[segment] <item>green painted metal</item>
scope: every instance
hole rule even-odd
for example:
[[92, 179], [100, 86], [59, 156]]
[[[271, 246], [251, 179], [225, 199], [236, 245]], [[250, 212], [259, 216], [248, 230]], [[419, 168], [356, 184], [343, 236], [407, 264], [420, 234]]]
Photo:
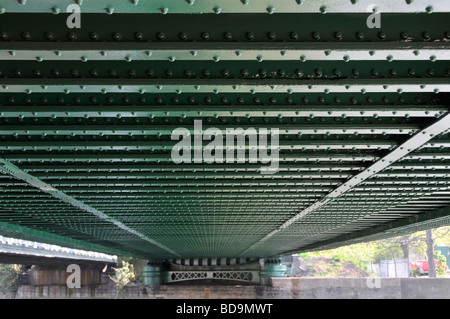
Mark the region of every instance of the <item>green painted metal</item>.
[[[247, 0], [232, 2], [225, 0], [218, 0], [214, 2], [193, 0], [180, 1], [176, 0], [162, 1], [116, 0], [111, 1], [97, 0], [61, 0], [57, 3], [51, 0], [42, 1], [38, 4], [26, 0], [10, 1], [2, 5], [2, 13], [9, 12], [46, 12], [57, 14], [64, 12], [64, 8], [74, 3], [79, 5], [84, 12], [109, 14], [118, 13], [158, 13], [162, 14], [177, 13], [212, 13], [216, 14], [225, 13], [236, 13], [261, 12], [272, 14], [276, 12], [286, 13], [293, 12], [300, 13], [311, 12], [324, 14], [328, 12], [334, 13], [361, 12], [367, 12], [372, 3], [370, 0], [349, 1], [345, 0], [324, 0], [319, 2], [307, 0], [292, 1], [288, 0], [280, 0], [276, 2], [264, 0], [255, 1]], [[428, 5], [424, 5], [423, 1], [408, 1], [393, 3], [388, 0], [382, 0], [377, 3], [376, 10], [388, 12], [414, 13], [423, 12], [450, 12], [450, 6], [445, 2], [436, 0], [427, 2]]]
[[29, 174], [20, 169], [6, 160], [0, 159], [0, 171], [6, 175], [10, 175], [19, 180], [23, 181], [27, 184], [38, 189], [43, 192], [47, 193], [63, 202], [94, 215], [98, 218], [112, 224], [122, 230], [130, 233], [164, 250], [166, 250], [171, 254], [176, 255], [178, 254], [142, 234], [130, 228], [100, 211], [81, 202], [48, 184]]
[[101, 81], [92, 79], [68, 79], [64, 81], [53, 79], [40, 80], [32, 79], [27, 80], [17, 79], [0, 79], [0, 93], [60, 93], [64, 94], [95, 93], [105, 94], [110, 93], [133, 93], [137, 94], [152, 93], [166, 94], [171, 93], [177, 94], [186, 93], [190, 94], [201, 93], [217, 94], [221, 93], [252, 94], [270, 94], [283, 93], [287, 94], [298, 93], [360, 93], [364, 94], [380, 92], [391, 93], [403, 93], [420, 92], [429, 93], [450, 92], [450, 85], [447, 78], [437, 79], [405, 79], [401, 80], [395, 79], [385, 79], [381, 81], [369, 79], [352, 80], [311, 80], [306, 83], [290, 80], [233, 80], [229, 79], [213, 80], [197, 80], [189, 79], [181, 81], [177, 80], [145, 80], [123, 79], [119, 80], [107, 79]]
[[[377, 1], [382, 28], [367, 28], [367, 18], [374, 13], [370, 1], [220, 1], [65, 1], [19, 1], [0, 3], [0, 155], [0, 234], [80, 248], [140, 257], [158, 261], [180, 258], [264, 258], [293, 252], [319, 249], [399, 234], [438, 225], [448, 225], [450, 154], [449, 108], [450, 102], [449, 5], [444, 1]], [[262, 175], [260, 163], [209, 163], [175, 164], [170, 153], [176, 143], [170, 135], [179, 126], [194, 134], [194, 120], [202, 120], [203, 129], [216, 128], [224, 134], [231, 128], [279, 129], [279, 171], [272, 175]], [[82, 29], [69, 29], [66, 25], [68, 4], [80, 4]]]
[[162, 274], [161, 265], [153, 264], [152, 264], [143, 268], [143, 281], [144, 285], [157, 286], [159, 286], [162, 282]]
[[181, 43], [177, 44], [157, 43], [111, 43], [101, 44], [97, 42], [84, 44], [74, 43], [56, 43], [0, 42], [0, 57], [7, 61], [25, 61], [29, 60], [41, 62], [48, 61], [124, 61], [128, 62], [135, 61], [212, 61], [216, 62], [223, 61], [299, 61], [303, 62], [312, 61], [347, 61], [387, 61], [391, 63], [395, 61], [446, 61], [450, 59], [447, 53], [450, 45], [446, 42], [422, 43], [398, 43], [394, 44], [380, 43], [352, 43], [348, 44], [338, 43], [331, 45], [327, 43], [306, 44], [302, 43], [227, 43], [223, 44], [207, 43]]

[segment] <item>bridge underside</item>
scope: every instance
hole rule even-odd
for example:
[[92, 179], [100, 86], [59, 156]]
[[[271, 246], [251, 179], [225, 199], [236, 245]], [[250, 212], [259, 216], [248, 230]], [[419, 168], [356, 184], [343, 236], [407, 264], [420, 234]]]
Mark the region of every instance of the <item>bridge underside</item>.
[[[157, 261], [181, 258], [258, 258], [332, 247], [450, 224], [450, 111], [450, 4], [446, 1], [378, 1], [378, 14], [367, 10], [372, 1], [251, 1], [166, 1], [84, 0], [79, 8], [81, 28], [68, 28], [67, 21], [77, 22], [77, 16], [69, 17], [66, 7], [81, 1], [0, 2], [0, 83], [0, 235], [113, 254], [133, 256]], [[279, 129], [279, 170], [273, 174], [261, 174], [267, 163], [208, 163], [204, 162], [175, 164], [170, 152], [176, 143], [170, 136], [175, 128], [194, 129], [194, 120], [202, 120], [203, 131], [211, 127], [225, 134], [228, 129]], [[369, 28], [366, 20], [372, 14], [381, 27]]]

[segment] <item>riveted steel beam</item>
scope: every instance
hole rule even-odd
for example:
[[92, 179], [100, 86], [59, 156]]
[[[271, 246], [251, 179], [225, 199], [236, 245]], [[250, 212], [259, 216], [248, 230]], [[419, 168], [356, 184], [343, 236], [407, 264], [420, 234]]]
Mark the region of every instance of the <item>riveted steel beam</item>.
[[288, 117], [324, 117], [328, 118], [339, 117], [395, 117], [439, 117], [448, 111], [448, 107], [441, 105], [428, 105], [419, 107], [414, 105], [396, 105], [394, 109], [392, 106], [374, 105], [361, 106], [357, 105], [327, 106], [320, 106], [314, 107], [303, 105], [279, 105], [275, 106], [267, 105], [245, 105], [211, 106], [203, 105], [194, 110], [192, 105], [179, 106], [174, 104], [162, 110], [160, 106], [112, 105], [95, 105], [89, 106], [83, 105], [69, 106], [65, 105], [55, 106], [0, 105], [0, 117], [61, 117], [65, 118], [82, 117], [125, 117], [166, 117], [170, 118], [183, 116], [188, 117], [214, 117], [220, 114], [221, 117], [240, 117], [253, 116], [270, 117], [282, 115]]
[[[129, 141], [62, 141], [58, 141], [58, 145], [55, 147], [55, 141], [44, 142], [40, 141], [6, 142], [0, 142], [0, 150], [92, 150], [172, 150], [176, 143], [172, 142], [140, 141], [129, 140]], [[327, 150], [336, 149], [340, 150], [347, 149], [390, 149], [398, 144], [394, 141], [389, 141], [375, 140], [368, 143], [364, 141], [347, 140], [343, 141], [303, 141], [301, 140], [294, 143], [281, 141], [278, 149], [299, 150], [308, 150], [312, 149], [317, 150], [325, 149]], [[253, 149], [268, 148], [264, 145], [252, 146], [246, 145], [241, 149]], [[218, 145], [215, 149], [226, 149], [227, 145]], [[186, 148], [195, 149], [202, 148], [194, 145]], [[251, 160], [247, 157], [246, 161]]]
[[304, 61], [370, 61], [374, 62], [385, 61], [389, 62], [398, 61], [448, 61], [450, 58], [448, 54], [450, 43], [446, 42], [420, 43], [410, 43], [406, 42], [393, 44], [389, 43], [313, 43], [200, 43], [97, 43], [60, 43], [56, 42], [44, 43], [20, 42], [0, 42], [0, 59], [7, 61], [25, 61], [29, 60], [41, 62], [46, 61], [130, 61], [213, 61], [217, 62], [224, 61]]
[[[428, 142], [434, 137], [450, 130], [450, 113], [443, 117], [428, 127], [419, 132], [385, 156], [360, 173], [356, 175], [310, 206], [302, 210], [296, 215], [285, 222], [279, 227], [275, 229], [264, 237], [241, 253], [244, 254], [258, 246], [280, 232], [303, 218], [309, 214], [329, 204], [356, 187], [361, 188], [360, 184], [364, 182], [372, 176], [388, 167], [393, 163], [400, 160], [405, 156], [419, 148]], [[408, 187], [394, 187], [395, 190], [406, 189]], [[389, 187], [382, 186], [383, 189], [389, 189]]]
[[[37, 154], [33, 153], [17, 154], [6, 153], [2, 157], [8, 160], [13, 161], [39, 162], [46, 161], [53, 163], [60, 162], [113, 162], [117, 163], [138, 162], [173, 162], [170, 154], [144, 154], [140, 153], [132, 154], [127, 153], [113, 154], [107, 154], [97, 153], [93, 154], [73, 153], [69, 154], [53, 153], [47, 153]], [[360, 162], [377, 160], [378, 156], [370, 154], [340, 154], [310, 154], [288, 155], [282, 154], [279, 159], [280, 163], [288, 162], [335, 162], [339, 163], [360, 161]], [[435, 158], [442, 155], [432, 154], [434, 155], [417, 155], [411, 158], [417, 159], [420, 158]]]
[[[23, 130], [14, 125], [0, 125], [0, 134], [5, 136], [10, 135], [28, 135], [26, 136], [47, 134], [56, 135], [97, 135], [101, 134], [108, 135], [133, 135], [137, 136], [142, 135], [170, 135], [179, 126], [171, 125], [104, 125], [28, 125]], [[283, 125], [278, 129], [280, 134], [307, 134], [312, 135], [335, 134], [342, 134], [346, 135], [353, 134], [412, 134], [421, 128], [417, 125], [372, 125], [368, 126], [358, 125], [310, 125], [306, 124], [298, 125]], [[203, 130], [213, 127], [219, 129], [222, 133], [226, 133], [229, 125], [203, 125]], [[269, 129], [277, 126], [276, 124], [268, 125], [257, 124], [258, 129]], [[257, 125], [250, 125], [238, 125], [245, 130], [249, 128], [253, 128]], [[258, 133], [256, 131], [250, 130], [248, 134]], [[187, 128], [190, 132], [194, 132], [193, 128]]]
[[213, 14], [236, 13], [316, 13], [320, 14], [333, 13], [371, 13], [373, 9], [380, 12], [413, 13], [450, 12], [450, 5], [444, 1], [435, 0], [423, 1], [423, 0], [395, 2], [387, 0], [379, 0], [375, 6], [371, 0], [350, 1], [346, 0], [324, 0], [319, 2], [312, 0], [279, 0], [275, 2], [267, 0], [248, 0], [240, 1], [218, 0], [213, 2], [204, 0], [188, 0], [184, 1], [176, 0], [163, 1], [123, 0], [85, 0], [81, 1], [65, 0], [59, 0], [56, 5], [53, 0], [42, 0], [37, 3], [33, 1], [17, 0], [1, 4], [0, 12], [5, 13], [17, 12], [24, 13], [47, 13], [60, 14], [65, 12], [69, 5], [78, 4], [82, 13], [100, 13], [109, 14], [132, 13], [136, 14], [143, 13], [172, 14], [179, 14], [183, 13], [196, 14], [208, 13]]
[[[110, 174], [121, 172], [131, 174], [138, 172], [151, 172], [156, 174], [166, 172], [166, 174], [180, 172], [193, 172], [197, 174], [218, 174], [216, 175], [238, 173], [244, 175], [248, 173], [259, 172], [260, 164], [231, 164], [227, 165], [221, 164], [196, 165], [182, 166], [175, 164], [136, 164], [132, 165], [128, 164], [106, 164], [88, 165], [78, 164], [74, 165], [67, 163], [62, 165], [55, 164], [47, 165], [48, 164], [21, 165], [22, 169], [27, 172], [33, 172], [34, 175], [41, 174], [38, 172], [64, 172], [68, 173], [77, 172], [97, 172], [101, 174], [102, 171], [106, 171]], [[280, 167], [280, 172], [322, 172], [322, 173], [339, 171], [337, 172], [358, 171], [366, 166], [357, 165], [352, 163], [352, 165], [338, 164], [286, 164]], [[423, 166], [416, 166], [420, 168]]]
[[4, 174], [10, 175], [20, 180], [24, 181], [31, 186], [36, 188], [60, 200], [84, 211], [86, 211], [94, 215], [102, 220], [113, 224], [119, 228], [134, 235], [147, 242], [169, 252], [171, 255], [179, 256], [174, 251], [166, 247], [144, 235], [132, 229], [120, 222], [98, 210], [85, 204], [86, 203], [81, 202], [48, 184], [33, 176], [25, 172], [16, 166], [4, 159], [0, 159], [0, 171]]
[[162, 79], [158, 80], [152, 79], [141, 80], [127, 79], [121, 79], [119, 83], [116, 79], [62, 79], [15, 79], [0, 79], [0, 93], [61, 93], [65, 94], [76, 93], [137, 93], [141, 94], [148, 93], [172, 93], [176, 94], [187, 93], [209, 93], [213, 94], [226, 93], [245, 93], [249, 94], [264, 93], [285, 93], [289, 94], [296, 93], [368, 93], [372, 92], [395, 93], [401, 94], [410, 92], [429, 93], [450, 92], [450, 85], [446, 78], [404, 79], [385, 79], [381, 80], [365, 79], [309, 80], [305, 83], [293, 80], [274, 79], [276, 80], [222, 79], [209, 80], [201, 79], [188, 79], [184, 80], [170, 79]]
[[[120, 180], [121, 179], [146, 179], [144, 180], [161, 179], [167, 180], [174, 179], [195, 179], [199, 180], [204, 179], [243, 179], [250, 178], [258, 180], [261, 179], [265, 179], [265, 176], [257, 172], [188, 172], [168, 173], [146, 172], [101, 172], [95, 172], [91, 171], [87, 173], [68, 172], [64, 173], [33, 173], [36, 177], [47, 180], [54, 179], [96, 179], [100, 178]], [[299, 172], [285, 172], [273, 176], [274, 179], [278, 179], [321, 178], [325, 179], [330, 178], [345, 178], [352, 175], [349, 173], [335, 173], [317, 172], [313, 173]], [[432, 175], [437, 176], [441, 176], [444, 174], [426, 174], [426, 176]], [[391, 176], [402, 176], [397, 174], [390, 175]]]

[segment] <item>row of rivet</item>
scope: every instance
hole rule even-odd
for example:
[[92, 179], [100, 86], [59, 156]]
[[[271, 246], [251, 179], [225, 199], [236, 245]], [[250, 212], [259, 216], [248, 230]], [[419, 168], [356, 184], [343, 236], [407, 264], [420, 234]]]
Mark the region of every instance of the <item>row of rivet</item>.
[[[200, 101], [194, 97], [188, 97], [187, 102], [191, 104], [197, 104], [201, 105], [203, 103], [208, 104], [217, 103], [225, 105], [234, 104], [234, 103], [241, 104], [249, 103], [260, 104], [268, 103], [271, 104], [295, 104], [293, 103], [302, 105], [311, 103], [314, 104], [317, 102], [321, 104], [328, 103], [342, 103], [344, 104], [349, 102], [352, 104], [379, 103], [379, 101], [370, 96], [362, 99], [354, 96], [347, 99], [337, 96], [330, 101], [323, 96], [320, 96], [314, 99], [314, 98], [304, 96], [298, 100], [291, 97], [281, 98], [272, 97], [267, 100], [266, 97], [264, 100], [258, 97], [255, 97], [249, 100], [243, 97], [238, 97], [235, 99], [231, 99], [227, 97], [222, 97], [219, 102], [214, 101], [212, 97], [206, 96]], [[397, 102], [403, 103], [413, 101], [418, 104], [428, 103], [429, 99], [417, 95], [414, 100], [410, 99], [407, 100], [404, 96], [400, 96], [395, 99], [384, 95], [381, 100], [382, 103], [387, 104]], [[138, 103], [144, 104], [148, 103], [165, 104], [173, 104], [184, 103], [177, 97], [172, 97], [169, 101], [161, 97], [157, 97], [150, 100], [142, 96], [138, 98]], [[89, 98], [89, 102], [94, 104], [103, 103], [111, 104], [116, 103], [124, 103], [129, 104], [133, 103], [130, 98], [126, 97], [118, 100], [111, 96], [101, 99], [94, 96]], [[61, 96], [56, 98], [56, 102], [59, 104], [64, 104], [68, 103], [81, 104], [83, 100], [79, 97], [76, 97], [68, 101], [67, 98]], [[19, 103], [24, 102], [27, 104], [36, 103], [37, 101], [29, 97], [18, 100], [15, 97], [9, 96], [6, 101], [8, 103]], [[46, 97], [41, 97], [38, 103], [49, 103], [49, 99]]]
[[[324, 14], [328, 13], [330, 11], [328, 6], [324, 4], [318, 4], [313, 11], [309, 6], [308, 12], [314, 12]], [[223, 12], [223, 8], [219, 5], [213, 5], [210, 12], [215, 14], [219, 14]], [[113, 14], [115, 10], [114, 6], [108, 5], [103, 8], [103, 12], [109, 15]], [[158, 6], [157, 11], [162, 14], [168, 14], [170, 10], [168, 6]], [[276, 12], [276, 8], [272, 5], [267, 5], [264, 11], [269, 14], [272, 14]], [[60, 14], [62, 9], [57, 6], [52, 6], [48, 11], [54, 14]], [[434, 11], [434, 7], [432, 5], [428, 5], [424, 8], [423, 12], [430, 14]], [[255, 3], [248, 0], [241, 0], [238, 2], [242, 5], [247, 6]], [[190, 6], [194, 6], [195, 0], [183, 0], [185, 1], [180, 1]], [[24, 6], [28, 3], [27, 0], [17, 0], [17, 4]], [[130, 0], [129, 3], [135, 6], [139, 5], [139, 0]], [[84, 0], [75, 0], [74, 3], [82, 7]], [[295, 3], [300, 6], [304, 4], [305, 0], [295, 0]], [[357, 5], [359, 2], [359, 0], [350, 0], [349, 4], [353, 5]], [[380, 10], [378, 5], [373, 5], [372, 11], [376, 12]], [[407, 6], [413, 4], [414, 0], [405, 0], [405, 3]], [[6, 8], [0, 7], [0, 13], [2, 14], [6, 12]], [[200, 13], [208, 13], [204, 9]], [[364, 12], [368, 9], [364, 8]], [[343, 3], [342, 6], [346, 6]], [[335, 12], [332, 9], [331, 12]], [[174, 11], [177, 12], [177, 9]]]
[[[362, 31], [358, 31], [354, 33], [353, 37], [346, 37], [342, 31], [333, 31], [331, 38], [328, 34], [324, 37], [319, 31], [314, 31], [307, 35], [302, 36], [298, 31], [290, 31], [288, 38], [284, 35], [280, 36], [274, 31], [267, 31], [265, 38], [257, 38], [256, 33], [248, 31], [243, 35], [237, 36], [235, 40], [244, 41], [259, 41], [264, 40], [275, 41], [278, 37], [280, 40], [303, 41], [311, 39], [317, 41], [321, 40], [323, 37], [329, 40], [335, 40], [340, 41], [354, 39], [361, 41], [366, 39], [367, 35]], [[202, 32], [197, 36], [191, 36], [186, 32], [179, 32], [176, 38], [172, 35], [168, 36], [167, 32], [160, 31], [155, 33], [152, 37], [145, 36], [143, 32], [139, 31], [133, 33], [133, 38], [137, 41], [150, 41], [155, 39], [160, 41], [169, 40], [173, 41], [177, 39], [183, 41], [198, 40], [209, 41], [212, 37], [209, 32]], [[434, 39], [450, 39], [450, 31], [442, 31], [442, 35], [433, 35], [428, 31], [422, 31], [419, 36], [412, 37], [409, 33], [403, 31], [395, 37], [391, 38], [403, 41], [430, 41]], [[57, 36], [54, 32], [48, 31], [43, 33], [43, 39], [50, 41], [54, 41], [58, 40]], [[89, 33], [89, 40], [94, 41], [108, 40], [108, 38], [102, 38], [98, 32], [93, 31]], [[19, 40], [5, 31], [0, 31], [0, 40], [6, 41], [11, 40]], [[77, 41], [80, 36], [77, 32], [73, 31], [66, 32], [66, 39], [72, 41]], [[123, 36], [121, 32], [116, 31], [111, 33], [109, 39], [116, 41], [122, 40]], [[23, 40], [32, 40], [32, 33], [28, 31], [22, 31], [20, 35]], [[378, 40], [388, 40], [388, 33], [385, 31], [378, 31], [377, 36]], [[230, 32], [223, 32], [222, 39], [230, 41], [236, 37]], [[81, 37], [86, 40], [84, 36]]]
[[[335, 77], [339, 77], [348, 76], [357, 77], [361, 76], [361, 72], [365, 72], [369, 71], [355, 68], [351, 70], [351, 74], [345, 74], [340, 68], [334, 68], [331, 72], [327, 72], [322, 68], [314, 68], [313, 73], [308, 74], [302, 69], [295, 69], [292, 73], [283, 69], [279, 69], [275, 71], [271, 71], [267, 69], [259, 69], [256, 74], [251, 74], [249, 70], [244, 68], [240, 70], [239, 74], [233, 75], [229, 69], [222, 69], [218, 75], [226, 78], [235, 76], [242, 77], [249, 77], [256, 76], [260, 78], [281, 78], [291, 76], [295, 76], [301, 78], [330, 76]], [[203, 69], [200, 75], [189, 69], [184, 69], [182, 75], [186, 78], [195, 78], [199, 76], [209, 78], [217, 75], [213, 75], [210, 69]], [[164, 74], [158, 75], [154, 69], [146, 69], [145, 74], [149, 78], [168, 77], [174, 77], [174, 70], [170, 69], [164, 70]], [[144, 70], [128, 69], [126, 72], [126, 76], [133, 78], [138, 76], [138, 72], [143, 73]], [[381, 76], [385, 73], [376, 68], [370, 68], [370, 75], [374, 77]], [[77, 69], [71, 69], [69, 73], [72, 77], [84, 77], [85, 75]], [[404, 70], [399, 70], [395, 68], [390, 68], [387, 75], [394, 77], [400, 72], [404, 73]], [[110, 77], [117, 78], [121, 76], [116, 69], [111, 69], [106, 73]], [[44, 73], [39, 69], [35, 68], [31, 72], [34, 77], [45, 77]], [[92, 77], [100, 77], [99, 70], [95, 69], [90, 69], [87, 76]], [[56, 77], [63, 76], [60, 69], [52, 69], [49, 76]], [[11, 71], [14, 77], [20, 77], [24, 76], [22, 70], [17, 68]], [[416, 68], [408, 68], [406, 71], [409, 77], [418, 75]], [[435, 68], [426, 68], [426, 75], [431, 76], [437, 75]], [[439, 68], [438, 72], [446, 76], [450, 76], [450, 67], [444, 70]], [[8, 77], [6, 73], [4, 74], [0, 69], [0, 77]], [[143, 74], [139, 74], [141, 78]]]

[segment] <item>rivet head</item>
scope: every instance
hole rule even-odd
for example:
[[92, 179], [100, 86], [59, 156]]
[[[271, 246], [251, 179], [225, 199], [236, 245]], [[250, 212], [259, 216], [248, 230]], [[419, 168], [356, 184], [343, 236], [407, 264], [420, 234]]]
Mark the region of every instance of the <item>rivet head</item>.
[[158, 32], [156, 36], [158, 40], [164, 40], [166, 37], [165, 33], [161, 32]]
[[211, 37], [210, 36], [208, 32], [202, 32], [201, 34], [201, 38], [204, 40], [207, 40]]
[[268, 31], [267, 37], [271, 40], [275, 40], [276, 38], [276, 33], [271, 31], [269, 33]]
[[356, 33], [355, 36], [358, 40], [363, 40], [365, 38], [365, 34], [362, 32], [360, 31]]
[[378, 38], [382, 40], [386, 39], [387, 36], [385, 32], [381, 31], [378, 33]]
[[340, 40], [344, 39], [343, 38], [343, 33], [338, 31], [334, 33], [334, 35], [335, 39]]
[[270, 7], [266, 7], [268, 8], [266, 9], [269, 14], [273, 14], [275, 12], [275, 8], [272, 6], [268, 6]]
[[112, 36], [115, 41], [119, 41], [121, 38], [121, 34], [118, 32], [114, 32], [112, 35]]

